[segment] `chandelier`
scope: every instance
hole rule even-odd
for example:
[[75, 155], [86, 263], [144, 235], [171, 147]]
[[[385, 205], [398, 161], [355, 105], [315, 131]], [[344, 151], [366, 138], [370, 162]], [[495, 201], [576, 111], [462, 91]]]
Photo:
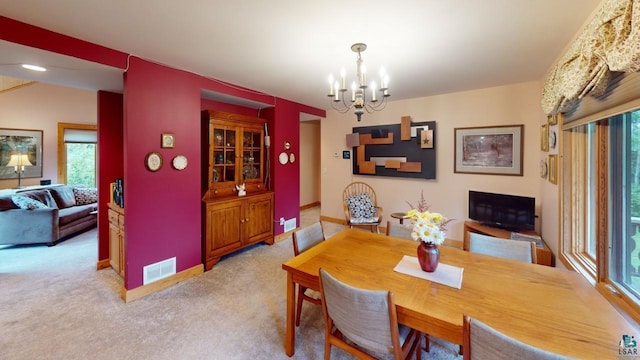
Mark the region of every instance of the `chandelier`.
[[[361, 117], [365, 110], [370, 113], [384, 109], [386, 105], [386, 98], [390, 96], [388, 89], [389, 76], [381, 68], [380, 75], [380, 84], [379, 89], [374, 81], [368, 86], [366, 80], [366, 67], [363, 63], [361, 53], [365, 51], [367, 47], [365, 43], [356, 43], [351, 46], [351, 50], [358, 54], [357, 61], [356, 78], [351, 85], [351, 100], [348, 104], [345, 95], [347, 91], [346, 84], [346, 72], [344, 68], [341, 71], [340, 79], [334, 81], [333, 73], [329, 77], [329, 93], [328, 95], [331, 99], [332, 108], [341, 113], [345, 113], [354, 108], [354, 112], [357, 117], [357, 121], [361, 121]], [[370, 88], [370, 100], [367, 96], [367, 88]], [[376, 91], [380, 91], [380, 101], [376, 95]]]

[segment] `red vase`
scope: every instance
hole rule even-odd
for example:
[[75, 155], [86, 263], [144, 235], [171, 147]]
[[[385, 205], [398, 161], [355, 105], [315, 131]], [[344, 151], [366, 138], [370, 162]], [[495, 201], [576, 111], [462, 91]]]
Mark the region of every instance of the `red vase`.
[[417, 256], [420, 266], [423, 271], [430, 272], [434, 272], [438, 266], [439, 260], [439, 250], [436, 244], [428, 244], [421, 241], [417, 249]]

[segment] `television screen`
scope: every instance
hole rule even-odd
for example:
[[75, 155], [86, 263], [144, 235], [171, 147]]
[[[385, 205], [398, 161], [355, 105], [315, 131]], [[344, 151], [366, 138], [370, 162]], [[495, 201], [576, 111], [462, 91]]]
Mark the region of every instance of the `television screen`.
[[534, 230], [535, 224], [535, 198], [529, 197], [483, 192], [469, 190], [469, 218], [489, 226], [499, 227], [511, 230]]

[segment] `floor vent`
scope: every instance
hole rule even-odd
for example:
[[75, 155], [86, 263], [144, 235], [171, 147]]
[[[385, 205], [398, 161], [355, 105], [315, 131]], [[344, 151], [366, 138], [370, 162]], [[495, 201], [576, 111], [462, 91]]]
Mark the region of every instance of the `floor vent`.
[[152, 264], [143, 267], [143, 285], [145, 285], [167, 277], [176, 274], [176, 258], [174, 257], [169, 259], [165, 260]]
[[296, 224], [296, 218], [291, 218], [293, 219], [286, 220], [284, 224], [284, 232], [292, 231], [293, 230], [297, 227]]

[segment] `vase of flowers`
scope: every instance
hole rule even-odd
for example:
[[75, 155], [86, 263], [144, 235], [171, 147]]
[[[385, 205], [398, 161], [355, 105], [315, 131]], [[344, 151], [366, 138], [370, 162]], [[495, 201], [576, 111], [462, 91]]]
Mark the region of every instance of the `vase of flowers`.
[[425, 201], [422, 194], [418, 206], [408, 211], [405, 217], [411, 220], [413, 226], [411, 235], [413, 239], [419, 241], [420, 243], [417, 249], [417, 257], [422, 270], [428, 272], [432, 272], [436, 270], [439, 262], [439, 252], [438, 245], [440, 245], [445, 241], [446, 226], [450, 220], [447, 219], [439, 213], [427, 211], [429, 207]]

